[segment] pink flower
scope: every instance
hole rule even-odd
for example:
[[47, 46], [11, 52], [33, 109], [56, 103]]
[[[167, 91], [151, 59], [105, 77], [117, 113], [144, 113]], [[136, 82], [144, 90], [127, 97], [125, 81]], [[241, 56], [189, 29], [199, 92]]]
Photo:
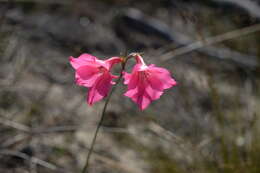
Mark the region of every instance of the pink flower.
[[177, 84], [175, 80], [170, 75], [169, 71], [163, 68], [157, 67], [153, 64], [148, 66], [145, 64], [142, 58], [139, 54], [136, 54], [135, 56], [137, 63], [134, 67], [131, 74], [124, 72], [124, 84], [128, 85], [128, 87], [127, 91], [124, 95], [130, 98], [135, 102], [137, 103], [139, 108], [143, 110], [154, 100], [159, 99], [162, 94], [164, 89], [168, 89]]
[[97, 59], [97, 58], [89, 54], [83, 54], [77, 58], [70, 57], [70, 62], [72, 66], [76, 71], [75, 76], [77, 85], [83, 86], [89, 88], [88, 92], [87, 101], [88, 104], [91, 105], [107, 96], [111, 88], [111, 86], [115, 83], [111, 80], [118, 77], [112, 74], [111, 75], [110, 70], [114, 64], [121, 62], [121, 58], [117, 57], [113, 57], [105, 61]]

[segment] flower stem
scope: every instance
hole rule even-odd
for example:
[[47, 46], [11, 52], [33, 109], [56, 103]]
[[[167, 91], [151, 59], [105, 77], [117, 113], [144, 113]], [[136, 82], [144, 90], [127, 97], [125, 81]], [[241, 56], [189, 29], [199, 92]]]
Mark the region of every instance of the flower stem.
[[89, 163], [90, 158], [94, 148], [95, 143], [97, 136], [98, 133], [104, 119], [107, 107], [109, 102], [112, 95], [119, 83], [123, 75], [123, 73], [122, 73], [124, 69], [124, 65], [123, 63], [120, 75], [116, 82], [116, 83], [112, 88], [112, 89], [107, 98], [104, 106], [102, 112], [100, 120], [97, 127], [95, 131], [94, 137], [91, 144], [89, 151], [87, 155], [86, 162], [81, 172], [82, 173], [87, 173], [87, 171]]

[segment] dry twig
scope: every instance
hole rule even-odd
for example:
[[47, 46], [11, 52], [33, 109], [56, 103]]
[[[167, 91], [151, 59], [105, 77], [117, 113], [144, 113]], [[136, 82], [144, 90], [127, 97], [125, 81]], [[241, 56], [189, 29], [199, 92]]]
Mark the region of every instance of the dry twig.
[[[173, 50], [162, 55], [161, 58], [162, 61], [166, 61], [171, 59], [174, 57], [182, 55], [204, 47], [212, 45], [218, 43], [228, 40], [240, 37], [241, 36], [242, 36], [254, 33], [260, 31], [260, 24], [256, 24], [251, 26], [229, 32], [215, 36], [207, 38], [202, 41], [197, 41], [186, 46], [179, 48]], [[252, 67], [253, 66], [254, 68], [257, 64], [257, 61], [253, 59], [238, 59], [237, 55], [236, 57], [232, 57], [232, 58], [234, 61], [238, 61], [248, 65]], [[226, 53], [228, 52], [223, 52]]]
[[258, 4], [256, 4], [258, 3], [250, 0], [215, 0], [213, 1], [219, 2], [223, 2], [232, 3], [237, 5], [243, 8], [247, 11], [252, 15], [255, 17], [260, 18], [260, 8]]
[[47, 168], [51, 170], [57, 171], [59, 170], [63, 172], [69, 173], [71, 171], [67, 171], [57, 167], [57, 166], [53, 164], [48, 162], [35, 157], [31, 157], [28, 155], [24, 153], [17, 151], [2, 149], [4, 150], [0, 150], [0, 154], [3, 155], [15, 156], [25, 160], [41, 166]]

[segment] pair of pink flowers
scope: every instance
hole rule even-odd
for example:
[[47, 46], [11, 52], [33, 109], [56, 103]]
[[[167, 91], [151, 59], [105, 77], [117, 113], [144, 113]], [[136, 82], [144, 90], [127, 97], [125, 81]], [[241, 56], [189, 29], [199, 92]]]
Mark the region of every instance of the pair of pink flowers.
[[[168, 89], [175, 85], [176, 85], [176, 81], [170, 75], [169, 71], [163, 68], [157, 67], [153, 64], [148, 66], [144, 63], [143, 58], [138, 54], [136, 53], [131, 56], [136, 58], [136, 64], [133, 68], [132, 73], [123, 72], [124, 84], [128, 85], [127, 91], [124, 95], [132, 99], [136, 103], [141, 110], [145, 109], [153, 100], [159, 99], [162, 94], [164, 89]], [[77, 58], [70, 57], [70, 62], [72, 66], [75, 70], [76, 84], [89, 88], [87, 99], [87, 103], [91, 105], [107, 96], [113, 84], [116, 83], [112, 80], [119, 77], [112, 74], [111, 73], [112, 66], [118, 63], [124, 63], [124, 59], [119, 57], [113, 57], [109, 59], [105, 60], [101, 60], [89, 54], [83, 54]]]

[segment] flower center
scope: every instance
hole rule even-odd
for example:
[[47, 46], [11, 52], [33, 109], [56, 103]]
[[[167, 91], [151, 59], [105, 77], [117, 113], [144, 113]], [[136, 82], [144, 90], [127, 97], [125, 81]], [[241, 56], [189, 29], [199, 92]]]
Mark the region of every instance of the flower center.
[[99, 72], [100, 73], [105, 73], [107, 70], [105, 67], [101, 66], [99, 68], [98, 66]]
[[140, 80], [143, 81], [147, 80], [150, 75], [151, 74], [147, 71], [141, 71], [140, 74]]

